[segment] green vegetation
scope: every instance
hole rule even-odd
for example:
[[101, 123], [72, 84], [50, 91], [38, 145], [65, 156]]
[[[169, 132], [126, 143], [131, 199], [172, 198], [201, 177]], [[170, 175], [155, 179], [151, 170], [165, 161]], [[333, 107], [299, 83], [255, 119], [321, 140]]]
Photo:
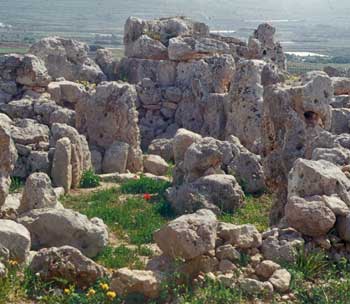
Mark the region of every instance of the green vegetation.
[[289, 73], [297, 75], [300, 75], [307, 72], [318, 70], [323, 70], [323, 68], [327, 66], [331, 66], [337, 69], [343, 70], [347, 70], [350, 69], [350, 63], [342, 64], [332, 64], [318, 63], [302, 62], [292, 61], [288, 61], [288, 65], [287, 69]]
[[142, 194], [147, 193], [152, 194], [159, 193], [157, 194], [163, 195], [166, 189], [170, 187], [171, 183], [167, 181], [159, 181], [143, 176], [142, 176], [138, 179], [130, 180], [126, 182], [121, 185], [121, 191], [122, 193], [133, 194]]
[[291, 289], [296, 296], [297, 300], [296, 303], [305, 304], [340, 304], [349, 303], [350, 287], [350, 274], [349, 276], [350, 264], [346, 259], [343, 259], [338, 262], [333, 262], [329, 260], [324, 252], [319, 252], [307, 253], [303, 250], [300, 250], [297, 255], [295, 263], [291, 263], [285, 266], [292, 275]]
[[269, 214], [272, 204], [272, 196], [269, 194], [265, 194], [259, 197], [251, 196], [247, 196], [245, 200], [245, 205], [239, 209], [233, 214], [225, 214], [220, 217], [221, 221], [235, 224], [239, 225], [246, 224], [254, 224], [260, 232], [267, 230], [269, 226]]
[[100, 177], [93, 172], [95, 171], [89, 170], [88, 170], [83, 173], [80, 183], [80, 187], [83, 188], [94, 188], [100, 185]]
[[134, 249], [128, 247], [123, 245], [116, 247], [106, 247], [102, 253], [96, 258], [96, 261], [101, 264], [108, 268], [112, 268], [116, 269], [126, 267], [133, 269], [144, 269], [145, 264], [141, 261], [140, 256], [152, 256], [153, 252], [146, 247], [140, 246]]
[[[114, 246], [110, 245], [95, 258], [96, 262], [113, 269], [124, 267], [135, 269], [144, 269], [145, 258], [153, 256], [153, 251], [144, 244], [152, 242], [152, 233], [172, 218], [172, 213], [164, 197], [164, 192], [169, 183], [143, 177], [139, 179], [131, 180], [126, 182], [119, 188], [104, 189], [78, 195], [67, 195], [62, 198], [62, 202], [66, 207], [74, 209], [90, 217], [101, 217], [109, 227], [112, 238], [116, 237], [124, 242]], [[149, 301], [137, 296], [126, 299], [110, 292], [107, 281], [97, 282], [95, 286], [85, 290], [80, 290], [61, 280], [44, 283], [39, 278], [20, 268], [16, 265], [8, 265], [9, 273], [5, 279], [0, 279], [0, 304], [15, 303], [34, 303], [25, 301], [31, 299], [40, 304], [109, 304], [133, 304], [146, 303], [151, 304], [170, 303], [177, 298], [176, 303], [183, 304], [255, 303], [255, 300], [248, 297], [238, 288], [228, 288], [208, 278], [203, 282], [197, 282], [191, 285], [188, 280], [176, 272], [172, 273], [163, 285], [160, 298], [155, 301]], [[308, 253], [304, 250], [299, 250], [295, 262], [283, 265], [292, 275], [291, 291], [297, 299], [291, 303], [312, 304], [349, 303], [350, 287], [350, 264], [345, 260], [332, 264], [324, 252]], [[268, 216], [271, 205], [272, 197], [268, 193], [259, 197], [247, 196], [246, 205], [232, 215], [226, 214], [221, 216], [220, 220], [237, 224], [251, 223], [256, 225], [260, 231], [267, 229], [268, 225]], [[236, 264], [243, 268], [249, 264], [250, 256], [242, 252], [240, 261]], [[263, 303], [281, 303], [278, 298], [272, 298]], [[264, 295], [257, 297], [264, 301]]]
[[[121, 192], [116, 188], [102, 190], [94, 193], [77, 196], [67, 196], [63, 198], [64, 205], [80, 212], [86, 215], [90, 218], [97, 217], [101, 218], [118, 237], [127, 240], [132, 244], [138, 245], [152, 242], [152, 238], [153, 232], [161, 227], [171, 216], [168, 208], [168, 204], [162, 196], [156, 194], [149, 199], [145, 199], [143, 196], [123, 197]], [[143, 190], [148, 193], [155, 193], [157, 189], [164, 192], [165, 184], [162, 182], [155, 182], [148, 179], [141, 179], [125, 183], [122, 187], [122, 193], [133, 192], [139, 193]]]
[[28, 48], [26, 47], [0, 47], [0, 54], [8, 54], [13, 53], [24, 54], [28, 52]]
[[24, 181], [17, 177], [11, 177], [10, 193], [16, 193], [21, 192], [19, 191], [23, 188], [24, 184]]

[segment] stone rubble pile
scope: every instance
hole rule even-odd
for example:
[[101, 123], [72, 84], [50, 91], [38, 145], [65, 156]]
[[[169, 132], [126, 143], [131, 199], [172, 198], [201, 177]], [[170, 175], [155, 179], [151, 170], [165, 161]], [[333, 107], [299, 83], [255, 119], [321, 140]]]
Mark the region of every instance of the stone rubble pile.
[[[202, 135], [223, 139], [227, 136], [234, 134], [243, 140], [242, 134], [234, 127], [240, 128], [242, 122], [240, 121], [233, 125], [231, 119], [234, 114], [230, 108], [235, 107], [230, 96], [236, 94], [242, 94], [242, 106], [254, 103], [248, 107], [261, 109], [262, 89], [260, 83], [261, 69], [257, 66], [256, 71], [249, 66], [260, 65], [262, 67], [266, 62], [260, 62], [253, 59], [263, 59], [285, 71], [285, 60], [281, 46], [274, 41], [275, 29], [267, 24], [260, 26], [248, 44], [235, 38], [224, 37], [212, 34], [205, 24], [178, 17], [147, 21], [132, 17], [125, 23], [124, 40], [126, 57], [122, 59], [119, 65], [120, 79], [136, 84], [139, 100], [137, 107], [139, 112], [142, 147], [147, 147], [154, 138], [171, 138], [178, 128], [184, 128]], [[230, 86], [237, 82], [236, 93], [230, 91]], [[251, 125], [255, 124], [255, 128], [259, 127], [260, 122], [246, 122]], [[239, 87], [250, 92], [244, 93], [238, 92]], [[255, 72], [256, 76], [249, 79], [250, 74]], [[245, 63], [240, 63], [240, 59], [246, 59]], [[241, 109], [242, 112], [254, 111]], [[253, 140], [252, 145], [258, 143]], [[242, 115], [237, 114], [236, 119]], [[239, 66], [235, 67], [238, 60]]]
[[[28, 263], [30, 269], [46, 280], [59, 277], [84, 289], [103, 277], [111, 277], [111, 288], [119, 294], [141, 293], [148, 298], [157, 298], [169, 273], [179, 272], [187, 275], [197, 282], [207, 277], [219, 282], [228, 288], [240, 288], [251, 295], [262, 294], [268, 297], [277, 292], [292, 300], [294, 295], [288, 294], [292, 275], [280, 265], [295, 261], [298, 250], [326, 250], [331, 259], [350, 258], [350, 78], [331, 69], [310, 72], [293, 81], [286, 71], [286, 60], [280, 43], [275, 41], [275, 28], [268, 24], [261, 24], [247, 42], [212, 34], [207, 25], [180, 17], [146, 21], [130, 16], [125, 25], [125, 57], [118, 62], [107, 49], [98, 50], [95, 60], [91, 59], [88, 46], [73, 40], [56, 37], [46, 38], [33, 45], [27, 55], [0, 55], [0, 277], [7, 275], [6, 264], [10, 259]], [[60, 195], [78, 187], [85, 171], [92, 169], [106, 182], [133, 179], [142, 173], [156, 180], [168, 180], [169, 162], [174, 162], [171, 187], [166, 190], [166, 197], [173, 211], [179, 216], [154, 233], [154, 240], [162, 253], [150, 260], [145, 270], [120, 269], [112, 273], [89, 258], [95, 258], [108, 245], [108, 229], [100, 218], [91, 218], [63, 207], [59, 200]], [[245, 194], [260, 194], [268, 190], [276, 196], [270, 215], [271, 228], [261, 233], [252, 224], [236, 225], [220, 222], [216, 216], [223, 213], [236, 211], [245, 204]], [[25, 180], [24, 192], [9, 195], [11, 176]]]

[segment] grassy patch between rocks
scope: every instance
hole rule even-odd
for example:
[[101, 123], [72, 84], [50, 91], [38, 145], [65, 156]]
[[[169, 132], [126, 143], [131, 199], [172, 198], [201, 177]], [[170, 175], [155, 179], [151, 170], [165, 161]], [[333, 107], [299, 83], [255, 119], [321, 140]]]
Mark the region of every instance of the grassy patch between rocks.
[[108, 268], [118, 269], [123, 267], [127, 267], [131, 269], [144, 269], [145, 266], [143, 262], [140, 258], [140, 256], [152, 256], [154, 252], [145, 247], [141, 246], [134, 248], [130, 248], [124, 245], [116, 247], [109, 247], [111, 246], [106, 247], [102, 253], [96, 258], [96, 262]]
[[80, 183], [80, 187], [83, 188], [94, 188], [99, 186], [100, 184], [100, 177], [93, 172], [95, 171], [89, 170], [88, 170], [84, 172], [83, 173]]
[[[71, 208], [84, 214], [90, 218], [97, 217], [101, 218], [111, 231], [115, 233], [118, 237], [128, 241], [132, 244], [139, 245], [152, 242], [153, 238], [153, 232], [165, 224], [170, 217], [167, 203], [160, 195], [146, 196], [143, 195], [127, 196], [121, 200], [122, 195], [119, 190], [115, 188], [103, 190], [90, 194], [86, 194], [78, 196], [72, 196], [68, 195], [63, 198], [63, 203], [66, 207]], [[156, 185], [151, 184], [154, 190]]]
[[291, 289], [297, 299], [294, 303], [307, 304], [341, 304], [350, 303], [350, 266], [349, 261], [344, 258], [337, 262], [329, 261], [325, 253], [321, 252], [307, 253], [302, 249], [298, 254], [295, 262], [285, 265], [288, 270], [292, 274]]
[[17, 193], [21, 191], [21, 190], [24, 186], [24, 181], [17, 177], [11, 177], [10, 192], [11, 193]]
[[143, 194], [147, 193], [152, 194], [156, 194], [163, 195], [166, 189], [170, 187], [171, 183], [167, 181], [159, 181], [143, 176], [142, 176], [138, 179], [130, 180], [126, 182], [121, 185], [121, 192], [127, 194]]
[[239, 209], [233, 214], [225, 214], [219, 217], [221, 221], [235, 224], [239, 225], [246, 224], [251, 224], [255, 225], [260, 232], [267, 230], [269, 226], [269, 214], [272, 204], [272, 196], [268, 194], [263, 195], [258, 197], [251, 196], [247, 196], [245, 205]]

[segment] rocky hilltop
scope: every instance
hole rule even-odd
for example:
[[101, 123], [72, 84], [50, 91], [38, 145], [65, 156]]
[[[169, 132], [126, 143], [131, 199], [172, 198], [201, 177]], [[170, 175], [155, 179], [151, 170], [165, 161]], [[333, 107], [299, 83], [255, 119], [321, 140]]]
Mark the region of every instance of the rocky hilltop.
[[[330, 259], [349, 258], [350, 224], [350, 78], [332, 76], [318, 70], [298, 77], [288, 74], [283, 49], [275, 39], [275, 28], [266, 23], [259, 26], [247, 41], [212, 34], [207, 25], [180, 17], [147, 21], [132, 17], [126, 21], [124, 35], [125, 57], [117, 61], [109, 49], [99, 49], [94, 60], [88, 56], [88, 46], [80, 42], [58, 37], [49, 37], [35, 43], [26, 55], [9, 54], [0, 57], [0, 276], [6, 277], [8, 261], [24, 263], [44, 281], [60, 278], [81, 288], [89, 287], [100, 279], [109, 277], [111, 294], [127, 295], [138, 293], [150, 299], [158, 299], [167, 273], [177, 271], [187, 274], [194, 283], [206, 275], [228, 288], [239, 288], [249, 295], [261, 294], [269, 299], [278, 293], [280, 300], [295, 301], [290, 289], [291, 274], [283, 266], [285, 262], [294, 262], [299, 249], [325, 251]], [[176, 216], [153, 234], [159, 253], [145, 270], [122, 268], [113, 272], [91, 259], [99, 255], [111, 240], [110, 230], [100, 218], [92, 218], [67, 208], [59, 202], [61, 195], [77, 191], [86, 172], [94, 171], [104, 181], [134, 179], [145, 174], [152, 180], [164, 180], [172, 162], [171, 186], [164, 192], [164, 199]], [[270, 212], [270, 229], [259, 232], [252, 222], [240, 225], [226, 223], [220, 220], [222, 214], [234, 214], [246, 204], [246, 195], [258, 195], [271, 191], [275, 197]], [[26, 181], [21, 193], [10, 193], [11, 180]], [[243, 268], [239, 265], [243, 257], [249, 257], [249, 262]], [[172, 260], [183, 262], [175, 269]]]

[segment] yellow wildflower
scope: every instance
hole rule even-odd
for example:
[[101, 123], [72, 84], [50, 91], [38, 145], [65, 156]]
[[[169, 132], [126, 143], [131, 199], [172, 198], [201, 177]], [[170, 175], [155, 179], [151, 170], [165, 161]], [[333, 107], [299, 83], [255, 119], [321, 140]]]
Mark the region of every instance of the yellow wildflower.
[[67, 295], [71, 294], [71, 290], [69, 288], [65, 288], [64, 291], [65, 294]]
[[95, 295], [96, 293], [96, 291], [95, 290], [91, 288], [91, 290], [90, 288], [88, 292], [87, 293], [87, 297], [90, 297]]
[[17, 266], [18, 264], [19, 263], [15, 260], [10, 260], [9, 263], [10, 266]]
[[109, 290], [109, 285], [105, 283], [100, 283], [100, 287], [101, 289], [106, 291]]
[[109, 299], [112, 300], [116, 297], [116, 293], [113, 291], [108, 291], [106, 294]]

